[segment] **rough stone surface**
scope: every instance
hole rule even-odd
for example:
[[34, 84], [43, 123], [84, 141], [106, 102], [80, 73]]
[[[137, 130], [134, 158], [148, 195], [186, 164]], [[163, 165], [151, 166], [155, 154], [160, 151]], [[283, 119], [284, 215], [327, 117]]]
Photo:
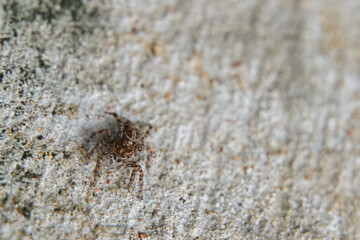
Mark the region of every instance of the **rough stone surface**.
[[[47, 0], [1, 0], [0, 17], [1, 70], [0, 77], [1, 110], [0, 115], [1, 138], [0, 147], [0, 234], [3, 239], [297, 239], [360, 239], [360, 43], [360, 2], [353, 0], [246, 0], [139, 1]], [[129, 193], [124, 187], [130, 176], [130, 169], [105, 164], [101, 171], [101, 179], [95, 187], [91, 186], [95, 161], [85, 165], [85, 153], [82, 147], [90, 133], [115, 123], [105, 111], [113, 111], [124, 117], [154, 126], [148, 141], [156, 153], [147, 168], [141, 160], [145, 173], [143, 199], [137, 198], [138, 178]]]

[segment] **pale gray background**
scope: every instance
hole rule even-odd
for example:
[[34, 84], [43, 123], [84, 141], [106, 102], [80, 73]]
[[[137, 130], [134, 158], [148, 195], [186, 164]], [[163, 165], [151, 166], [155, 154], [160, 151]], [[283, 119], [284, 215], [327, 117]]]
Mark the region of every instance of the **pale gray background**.
[[[159, 239], [360, 239], [360, 91], [360, 0], [191, 0], [187, 1], [47, 0], [1, 0], [0, 16], [1, 70], [0, 76], [1, 92], [0, 233], [3, 239], [135, 239], [140, 238]], [[129, 194], [124, 187], [130, 176], [129, 169], [104, 166], [101, 179], [94, 190], [91, 185], [95, 161], [86, 166], [82, 145], [90, 133], [115, 123], [104, 111], [113, 111], [134, 121], [140, 121], [155, 126], [148, 140], [156, 154], [145, 171], [145, 160], [140, 162], [145, 172], [143, 200], [136, 198], [138, 178]]]

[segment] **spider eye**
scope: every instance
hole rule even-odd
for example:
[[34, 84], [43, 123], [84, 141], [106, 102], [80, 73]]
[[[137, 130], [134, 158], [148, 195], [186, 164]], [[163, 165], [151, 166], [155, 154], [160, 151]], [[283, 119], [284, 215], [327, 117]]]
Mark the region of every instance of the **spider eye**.
[[124, 154], [120, 157], [125, 158], [126, 158], [128, 157]]

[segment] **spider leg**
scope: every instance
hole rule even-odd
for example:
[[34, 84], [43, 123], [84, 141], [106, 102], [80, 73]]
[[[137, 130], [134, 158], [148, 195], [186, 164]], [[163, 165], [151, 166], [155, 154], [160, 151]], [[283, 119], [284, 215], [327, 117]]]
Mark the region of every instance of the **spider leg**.
[[154, 152], [150, 147], [146, 147], [147, 153], [147, 155], [145, 165], [147, 171], [149, 171], [149, 170], [151, 166], [151, 158], [154, 157], [155, 153]]
[[99, 142], [92, 148], [92, 149], [88, 155], [87, 153], [87, 163], [91, 162], [90, 161], [91, 156], [95, 153], [95, 151], [99, 149], [102, 145], [105, 145], [103, 144], [107, 142], [104, 140]]
[[152, 128], [152, 126], [149, 126], [145, 133], [141, 138], [140, 140], [142, 140], [148, 137]]
[[131, 174], [129, 182], [126, 188], [130, 191], [130, 188], [134, 181], [136, 172], [139, 172], [139, 190], [138, 195], [140, 198], [143, 187], [143, 175], [144, 177], [143, 171], [140, 165], [139, 165], [135, 163], [127, 163], [126, 166], [132, 167], [134, 168]]
[[144, 135], [139, 138], [141, 139], [136, 140], [137, 144], [135, 144], [135, 148], [141, 151], [144, 144], [143, 145], [143, 140], [148, 137], [152, 128], [152, 126], [149, 126], [149, 127], [145, 133], [143, 134]]
[[119, 124], [123, 122], [121, 120], [120, 117], [116, 114], [118, 113], [112, 112], [106, 112], [106, 114], [112, 115], [116, 120]]
[[142, 169], [141, 166], [138, 166], [138, 170], [137, 170], [139, 173], [139, 188], [138, 197], [141, 197], [141, 195], [143, 188], [143, 180], [144, 174]]
[[110, 136], [109, 137], [113, 138], [113, 136], [110, 130], [106, 129], [101, 129], [103, 130], [100, 130], [90, 135], [87, 141], [86, 142], [87, 146], [88, 145], [92, 138], [93, 138], [101, 134], [106, 133]]
[[114, 117], [118, 124], [119, 136], [121, 139], [122, 137], [124, 128], [124, 124], [121, 120], [120, 118], [116, 113], [112, 112], [106, 112], [106, 114], [112, 115]]
[[137, 166], [139, 166], [135, 163], [131, 162], [125, 162], [125, 165], [128, 167], [132, 167], [134, 168], [131, 174], [130, 179], [126, 188], [127, 188], [130, 193], [130, 188], [135, 178], [135, 175], [137, 171]]
[[[99, 171], [100, 169], [104, 154], [101, 152], [100, 156], [97, 157], [96, 165], [94, 171], [94, 180], [92, 184], [94, 186], [95, 186], [98, 179], [100, 175]], [[90, 161], [90, 158], [94, 153], [96, 151], [103, 145], [108, 142], [105, 140], [98, 142], [95, 146], [90, 152], [87, 156], [87, 163], [91, 162]]]
[[103, 158], [101, 157], [97, 159], [96, 166], [94, 172], [94, 179], [92, 185], [94, 188], [100, 176], [100, 169], [102, 161]]

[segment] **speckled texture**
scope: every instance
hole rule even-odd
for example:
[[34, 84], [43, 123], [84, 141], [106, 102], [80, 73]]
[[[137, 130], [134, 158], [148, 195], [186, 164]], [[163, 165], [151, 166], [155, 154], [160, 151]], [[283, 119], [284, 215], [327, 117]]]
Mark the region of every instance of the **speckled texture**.
[[[175, 1], [135, 1], [47, 0], [19, 1], [1, 0], [0, 17], [1, 68], [0, 79], [1, 90], [0, 195], [0, 233], [3, 239], [296, 239], [360, 239], [360, 229], [360, 78], [360, 29], [359, 0], [321, 0], [317, 1], [285, 0], [219, 1], [215, 0]], [[144, 160], [140, 162], [145, 171], [143, 199], [136, 198], [138, 178], [129, 194], [124, 188], [130, 174], [129, 169], [104, 164], [99, 182], [95, 188], [91, 187], [95, 161], [85, 165], [85, 154], [82, 147], [89, 135], [96, 130], [113, 125], [115, 121], [104, 111], [114, 111], [126, 118], [154, 126], [148, 142], [157, 154], [146, 168]]]

